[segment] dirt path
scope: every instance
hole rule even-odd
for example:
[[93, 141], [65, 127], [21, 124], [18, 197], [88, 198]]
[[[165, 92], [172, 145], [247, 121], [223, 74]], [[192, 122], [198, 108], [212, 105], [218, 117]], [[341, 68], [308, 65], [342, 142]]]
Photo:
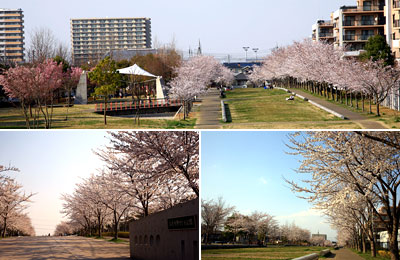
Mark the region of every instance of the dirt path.
[[332, 252], [336, 255], [334, 259], [339, 260], [364, 260], [363, 258], [352, 252], [349, 249], [343, 248], [342, 249]]

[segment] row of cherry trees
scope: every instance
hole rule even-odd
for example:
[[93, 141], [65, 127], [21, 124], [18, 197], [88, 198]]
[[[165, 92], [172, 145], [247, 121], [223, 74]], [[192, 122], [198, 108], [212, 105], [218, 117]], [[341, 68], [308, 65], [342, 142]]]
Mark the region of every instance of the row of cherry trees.
[[234, 79], [234, 74], [213, 57], [209, 56], [196, 56], [182, 63], [181, 66], [176, 68], [175, 73], [177, 75], [170, 83], [171, 88], [169, 92], [171, 97], [185, 100], [185, 115], [187, 114], [189, 109], [186, 108], [187, 102], [206, 92], [207, 88], [212, 82], [221, 85], [226, 85], [232, 83]]
[[62, 62], [58, 64], [54, 60], [49, 59], [42, 62], [24, 66], [18, 66], [11, 68], [4, 72], [4, 75], [0, 75], [0, 83], [4, 88], [5, 92], [9, 97], [18, 99], [24, 116], [27, 128], [38, 128], [40, 125], [41, 116], [43, 117], [45, 129], [51, 128], [53, 113], [53, 106], [56, 93], [62, 88], [70, 94], [72, 88], [77, 86], [82, 71], [80, 68], [72, 67], [64, 71]]
[[69, 219], [68, 223], [60, 223], [56, 232], [75, 232], [79, 230], [88, 235], [93, 235], [96, 230], [99, 237], [104, 227], [108, 225], [113, 227], [115, 239], [117, 239], [120, 221], [126, 222], [132, 219], [137, 219], [195, 198], [199, 197], [199, 136], [197, 132], [174, 132], [111, 132], [109, 145], [94, 151], [105, 162], [105, 166], [98, 174], [90, 176], [77, 185], [73, 194], [65, 194], [62, 199], [64, 200], [63, 212]]
[[218, 198], [218, 200], [203, 200], [201, 205], [202, 211], [201, 215], [202, 221], [202, 234], [204, 243], [208, 243], [212, 242], [211, 236], [221, 232], [233, 243], [239, 242], [240, 243], [247, 242], [248, 244], [257, 242], [264, 244], [269, 241], [279, 241], [291, 244], [301, 244], [305, 242], [310, 242], [311, 235], [309, 231], [293, 224], [279, 225], [278, 221], [272, 216], [266, 213], [256, 211], [248, 215], [235, 211], [234, 207], [227, 206], [222, 198]]
[[1, 237], [17, 235], [27, 235], [34, 236], [35, 232], [30, 219], [24, 211], [26, 208], [30, 198], [34, 195], [32, 194], [25, 194], [22, 190], [22, 186], [17, 183], [15, 179], [5, 174], [7, 172], [18, 172], [19, 170], [14, 167], [0, 165], [0, 233]]
[[337, 229], [339, 234], [338, 238], [341, 242], [365, 251], [367, 242], [369, 242], [372, 256], [376, 256], [376, 234], [381, 231], [387, 231], [389, 236], [389, 249], [393, 260], [399, 260], [398, 237], [400, 214], [400, 204], [398, 193], [400, 182], [400, 134], [396, 132], [309, 132], [305, 133], [297, 133], [290, 135], [288, 146], [292, 149], [291, 153], [303, 157], [302, 162], [298, 170], [299, 173], [310, 175], [301, 183], [289, 181], [294, 191], [299, 193], [299, 197], [308, 199], [318, 209], [325, 213]]
[[262, 66], [256, 68], [250, 77], [253, 82], [258, 83], [268, 80], [273, 80], [287, 87], [300, 87], [305, 88], [311, 92], [319, 94], [337, 101], [345, 99], [348, 105], [348, 97], [350, 94], [350, 100], [355, 96], [358, 107], [358, 97], [362, 99], [364, 110], [364, 97], [367, 97], [374, 101], [376, 105], [377, 115], [380, 115], [379, 106], [385, 100], [392, 89], [398, 87], [400, 78], [400, 71], [397, 67], [385, 66], [383, 61], [363, 61], [353, 58], [346, 58], [344, 50], [340, 48], [335, 48], [331, 45], [323, 42], [313, 42], [310, 40], [305, 40], [301, 42], [296, 42], [289, 46], [275, 49], [270, 55], [265, 58]]

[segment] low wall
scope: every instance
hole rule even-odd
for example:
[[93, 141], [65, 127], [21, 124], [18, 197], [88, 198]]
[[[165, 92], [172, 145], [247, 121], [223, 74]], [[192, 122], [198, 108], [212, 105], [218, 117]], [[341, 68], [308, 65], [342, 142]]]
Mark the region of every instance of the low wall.
[[130, 238], [130, 253], [131, 259], [138, 260], [176, 260], [180, 259], [191, 260], [199, 260], [199, 229], [198, 225], [199, 221], [199, 200], [196, 199], [191, 201], [178, 205], [166, 210], [162, 211], [132, 222], [129, 224]]

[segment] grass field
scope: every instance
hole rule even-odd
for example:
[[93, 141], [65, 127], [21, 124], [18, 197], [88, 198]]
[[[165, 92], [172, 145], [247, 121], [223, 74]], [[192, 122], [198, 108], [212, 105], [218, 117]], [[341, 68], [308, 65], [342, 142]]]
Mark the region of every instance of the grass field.
[[232, 129], [236, 128], [275, 129], [304, 129], [308, 128], [319, 129], [323, 128], [334, 129], [359, 129], [359, 125], [350, 121], [343, 120], [318, 108], [307, 102], [297, 98], [293, 101], [285, 101], [291, 95], [281, 90], [267, 90], [260, 88], [250, 88], [248, 89], [237, 89], [227, 92], [226, 103], [229, 107], [232, 122], [224, 124], [224, 128]]
[[[53, 120], [52, 125], [52, 129], [136, 129], [140, 128], [145, 129], [150, 129], [154, 128], [159, 129], [171, 129], [186, 128], [190, 129], [195, 127], [196, 118], [192, 117], [186, 120], [150, 119], [140, 118], [140, 125], [135, 124], [133, 118], [114, 116], [107, 116], [107, 125], [104, 125], [103, 115], [94, 113], [95, 104], [90, 104], [88, 105], [75, 105], [69, 109], [68, 120], [65, 120], [67, 108], [61, 107], [54, 108]], [[25, 129], [26, 127], [25, 121], [20, 108], [0, 108], [0, 128], [5, 129]], [[44, 124], [41, 124], [40, 128], [44, 128]]]
[[[376, 116], [376, 105], [371, 105], [372, 114], [369, 113], [369, 100], [365, 100], [365, 106], [364, 104], [365, 112], [362, 111], [362, 104], [361, 100], [358, 101], [359, 107], [357, 110], [356, 101], [353, 97], [353, 106], [351, 107], [343, 103], [337, 102], [330, 99], [326, 101], [345, 108], [351, 111], [356, 112], [367, 117], [370, 121], [371, 120], [384, 123], [388, 128], [396, 129], [400, 128], [400, 111], [393, 110], [383, 106], [380, 106], [380, 111], [381, 115], [380, 117]], [[319, 95], [310, 92], [305, 90], [300, 90], [310, 94], [318, 98], [324, 98]], [[292, 89], [295, 91], [296, 89]]]
[[226, 260], [230, 259], [243, 260], [287, 260], [306, 255], [314, 253], [318, 253], [322, 250], [327, 248], [317, 247], [282, 247], [278, 248], [274, 247], [275, 248], [253, 248], [231, 249], [218, 249], [202, 250], [202, 255], [201, 260]]

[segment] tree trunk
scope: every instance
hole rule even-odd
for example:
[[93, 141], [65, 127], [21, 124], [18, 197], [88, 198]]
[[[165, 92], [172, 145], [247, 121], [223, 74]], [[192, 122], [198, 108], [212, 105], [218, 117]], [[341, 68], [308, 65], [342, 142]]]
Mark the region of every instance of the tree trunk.
[[1, 235], [4, 239], [5, 237], [7, 225], [7, 218], [3, 218], [3, 222], [4, 222], [3, 226], [2, 235]]
[[380, 116], [380, 105], [377, 97], [376, 100], [376, 104], [377, 116]]
[[369, 96], [369, 114], [372, 114], [372, 98], [373, 97]]
[[101, 216], [98, 216], [98, 237], [101, 237], [102, 236], [101, 229]]
[[361, 94], [362, 100], [362, 112], [365, 112], [365, 99], [364, 94]]
[[118, 238], [118, 223], [116, 211], [114, 209], [114, 215], [113, 213], [114, 217], [114, 239], [117, 240]]

